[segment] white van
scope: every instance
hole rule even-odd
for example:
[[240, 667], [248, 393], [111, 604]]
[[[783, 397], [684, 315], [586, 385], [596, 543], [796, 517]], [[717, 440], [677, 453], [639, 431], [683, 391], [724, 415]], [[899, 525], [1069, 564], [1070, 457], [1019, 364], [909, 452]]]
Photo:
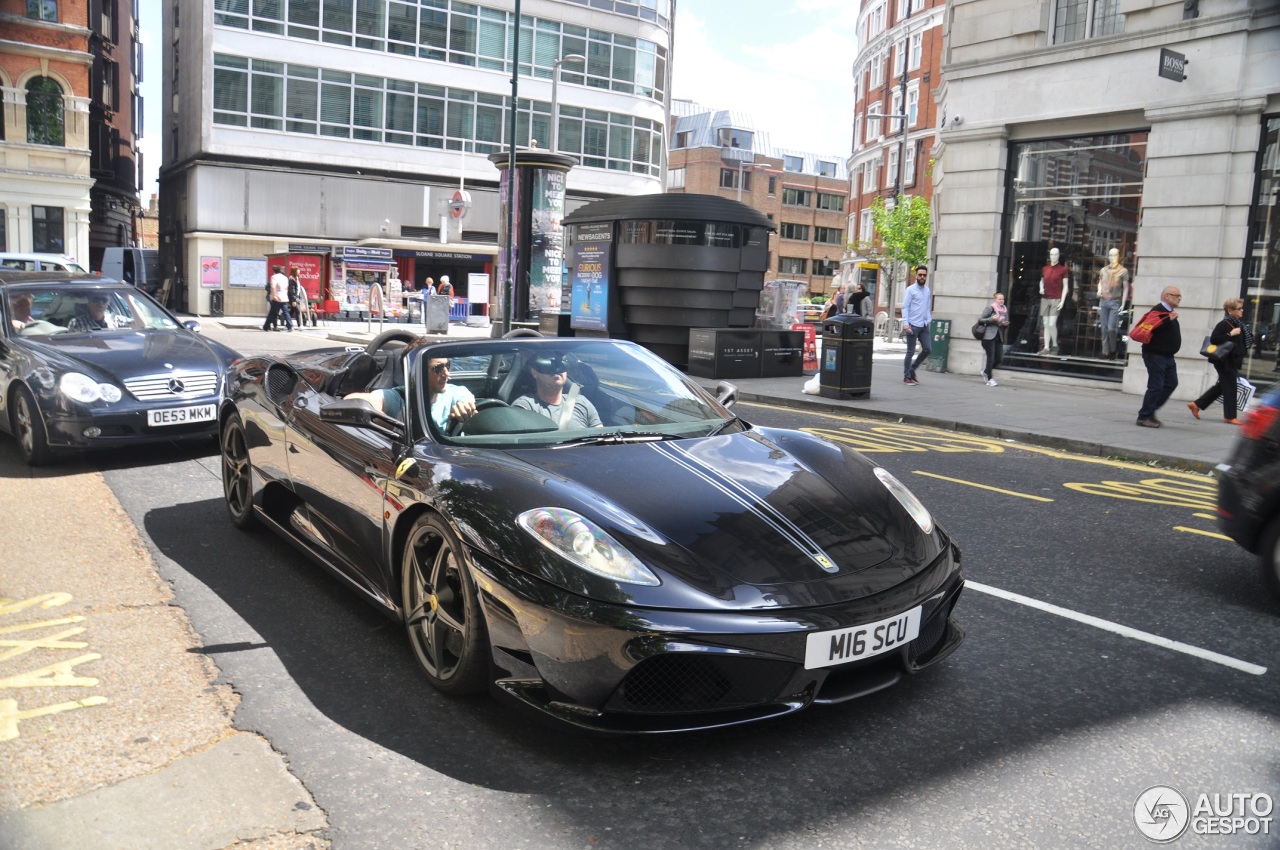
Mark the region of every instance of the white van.
[[22, 253], [2, 252], [0, 256], [0, 268], [27, 271], [55, 271], [77, 273], [87, 273], [86, 269], [73, 258], [63, 255], [43, 253]]
[[103, 276], [127, 281], [149, 293], [154, 293], [159, 290], [162, 284], [161, 268], [159, 251], [155, 249], [109, 247], [105, 249], [102, 267]]

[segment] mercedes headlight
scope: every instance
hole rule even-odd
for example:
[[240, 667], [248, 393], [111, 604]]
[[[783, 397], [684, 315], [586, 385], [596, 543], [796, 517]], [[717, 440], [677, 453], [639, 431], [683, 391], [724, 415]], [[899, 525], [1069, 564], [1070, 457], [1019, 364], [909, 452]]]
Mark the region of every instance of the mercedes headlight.
[[517, 516], [517, 523], [545, 547], [579, 567], [598, 576], [621, 583], [654, 586], [660, 585], [660, 581], [650, 570], [602, 529], [588, 519], [572, 511], [559, 508], [544, 507], [527, 511]]
[[68, 398], [81, 403], [91, 403], [101, 400], [110, 403], [118, 402], [122, 397], [121, 390], [113, 384], [107, 383], [98, 383], [88, 376], [80, 373], [70, 372], [62, 375], [58, 383], [59, 391]]
[[877, 467], [873, 470], [875, 475], [904, 508], [925, 534], [930, 534], [933, 529], [933, 522], [930, 513], [910, 490], [885, 469]]

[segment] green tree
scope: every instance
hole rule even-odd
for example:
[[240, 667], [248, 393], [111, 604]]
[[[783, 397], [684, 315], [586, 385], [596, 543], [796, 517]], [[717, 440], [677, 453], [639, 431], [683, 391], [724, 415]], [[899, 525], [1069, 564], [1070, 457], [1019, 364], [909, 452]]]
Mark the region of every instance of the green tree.
[[928, 246], [931, 230], [931, 212], [929, 202], [921, 197], [898, 194], [892, 207], [888, 206], [882, 197], [876, 197], [870, 208], [877, 241], [879, 245], [878, 253], [883, 259], [882, 267], [885, 277], [887, 304], [892, 315], [893, 306], [900, 300], [895, 291], [897, 282], [903, 279], [910, 269], [926, 263], [928, 256]]

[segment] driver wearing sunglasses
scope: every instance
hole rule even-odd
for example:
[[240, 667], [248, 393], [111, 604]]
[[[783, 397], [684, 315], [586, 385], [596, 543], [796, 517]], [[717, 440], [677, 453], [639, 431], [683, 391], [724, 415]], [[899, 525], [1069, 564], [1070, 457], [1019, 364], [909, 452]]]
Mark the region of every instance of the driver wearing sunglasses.
[[[468, 418], [476, 412], [474, 396], [467, 388], [449, 383], [450, 361], [446, 358], [432, 358], [427, 362], [426, 373], [431, 417], [440, 431], [445, 431], [451, 422]], [[403, 387], [349, 393], [343, 397], [348, 400], [364, 400], [377, 410], [393, 418], [404, 421], [404, 402]], [[413, 348], [427, 341], [423, 340], [409, 345]]]

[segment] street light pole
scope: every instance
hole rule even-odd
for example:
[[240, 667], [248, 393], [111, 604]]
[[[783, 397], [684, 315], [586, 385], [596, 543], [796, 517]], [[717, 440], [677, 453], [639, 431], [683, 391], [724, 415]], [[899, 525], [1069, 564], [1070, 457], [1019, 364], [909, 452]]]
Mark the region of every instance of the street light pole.
[[507, 178], [507, 199], [506, 238], [504, 248], [506, 256], [506, 280], [500, 283], [503, 287], [502, 320], [501, 329], [503, 334], [510, 331], [513, 315], [515, 259], [514, 209], [516, 202], [516, 169], [518, 93], [520, 30], [521, 20], [521, 0], [515, 0], [511, 58], [512, 66], [511, 95], [509, 116], [509, 152]]
[[552, 112], [552, 124], [550, 138], [550, 150], [554, 153], [558, 153], [558, 135], [559, 113], [558, 87], [561, 67], [564, 63], [572, 61], [585, 63], [587, 57], [577, 54], [567, 54], [556, 61], [553, 65], [552, 92], [551, 98]]

